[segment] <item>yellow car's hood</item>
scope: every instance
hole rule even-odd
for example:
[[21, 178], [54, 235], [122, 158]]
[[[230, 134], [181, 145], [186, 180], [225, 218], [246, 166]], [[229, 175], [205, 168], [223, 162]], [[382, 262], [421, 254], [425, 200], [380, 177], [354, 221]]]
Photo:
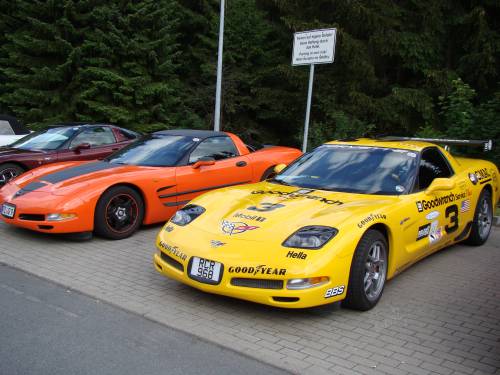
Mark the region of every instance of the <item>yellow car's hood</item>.
[[226, 238], [259, 241], [277, 241], [281, 242], [298, 229], [309, 225], [322, 225], [334, 227], [340, 229], [347, 225], [365, 225], [364, 221], [372, 221], [379, 215], [384, 215], [383, 208], [398, 201], [398, 196], [386, 196], [357, 194], [305, 189], [268, 182], [257, 183], [210, 192], [196, 199], [190, 203], [204, 207], [207, 211], [188, 225], [201, 231]]

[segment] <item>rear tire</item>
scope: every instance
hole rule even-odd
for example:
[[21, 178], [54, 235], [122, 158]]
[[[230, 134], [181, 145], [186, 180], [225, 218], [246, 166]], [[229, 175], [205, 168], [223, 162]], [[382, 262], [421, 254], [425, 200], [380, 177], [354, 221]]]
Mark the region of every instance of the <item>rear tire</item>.
[[346, 299], [342, 302], [343, 306], [353, 309], [363, 311], [369, 310], [375, 306], [381, 298], [385, 284], [387, 272], [388, 248], [387, 242], [384, 236], [378, 230], [369, 229], [363, 236], [359, 242], [355, 251], [352, 262]]
[[16, 164], [10, 163], [0, 164], [0, 187], [4, 185], [9, 181], [14, 178], [24, 173], [25, 169], [20, 166]]
[[464, 242], [469, 245], [478, 246], [484, 244], [487, 240], [491, 231], [493, 216], [493, 210], [491, 194], [488, 190], [484, 189], [481, 193], [478, 200], [475, 210], [474, 218], [469, 236]]
[[103, 237], [115, 240], [125, 239], [135, 233], [142, 223], [144, 215], [144, 205], [141, 196], [133, 189], [126, 186], [115, 186], [103, 193], [98, 202], [95, 210], [94, 223], [94, 229], [95, 233]]

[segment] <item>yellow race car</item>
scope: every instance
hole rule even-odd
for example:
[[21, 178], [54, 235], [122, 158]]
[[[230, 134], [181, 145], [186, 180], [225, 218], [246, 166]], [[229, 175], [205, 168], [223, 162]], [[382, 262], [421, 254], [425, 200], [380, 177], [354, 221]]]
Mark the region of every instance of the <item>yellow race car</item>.
[[[463, 241], [472, 245], [481, 245], [487, 240], [492, 226], [493, 208], [498, 200], [498, 169], [494, 164], [486, 161], [454, 157], [446, 149], [434, 144], [484, 144], [480, 141], [426, 140], [392, 138], [380, 140], [362, 139], [329, 142], [302, 156], [273, 178], [260, 183], [217, 190], [198, 197], [176, 213], [157, 236], [157, 252], [154, 256], [154, 265], [157, 271], [169, 277], [204, 291], [285, 308], [303, 308], [341, 301], [345, 306], [360, 310], [367, 310], [375, 306], [381, 297], [386, 281], [422, 258], [451, 244]], [[484, 142], [485, 148], [492, 148], [490, 142]]]

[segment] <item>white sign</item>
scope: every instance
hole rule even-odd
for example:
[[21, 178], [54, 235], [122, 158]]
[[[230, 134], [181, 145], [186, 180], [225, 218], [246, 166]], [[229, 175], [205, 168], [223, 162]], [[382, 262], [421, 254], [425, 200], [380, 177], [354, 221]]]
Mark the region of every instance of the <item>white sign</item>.
[[294, 34], [294, 40], [292, 61], [292, 65], [305, 65], [318, 64], [333, 63], [335, 51], [336, 33], [336, 28], [326, 29], [298, 32]]

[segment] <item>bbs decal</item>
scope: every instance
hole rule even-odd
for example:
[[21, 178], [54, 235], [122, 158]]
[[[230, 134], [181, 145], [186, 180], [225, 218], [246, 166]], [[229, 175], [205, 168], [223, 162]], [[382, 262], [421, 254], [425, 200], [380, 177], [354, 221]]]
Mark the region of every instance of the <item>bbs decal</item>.
[[342, 286], [337, 286], [326, 290], [324, 298], [329, 298], [340, 295], [344, 293], [345, 287], [344, 285], [340, 285]]

